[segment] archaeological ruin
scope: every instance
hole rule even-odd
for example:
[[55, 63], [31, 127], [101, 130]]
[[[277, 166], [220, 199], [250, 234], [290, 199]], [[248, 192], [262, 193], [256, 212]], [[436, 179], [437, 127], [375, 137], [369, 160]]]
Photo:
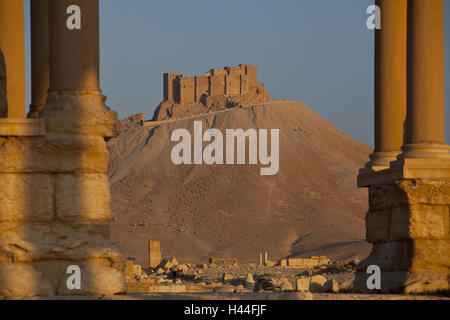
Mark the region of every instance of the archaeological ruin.
[[[32, 86], [30, 111], [26, 117], [25, 88], [24, 2], [15, 0], [0, 0], [0, 190], [0, 298], [48, 297], [76, 295], [95, 296], [122, 294], [127, 292], [125, 269], [126, 263], [128, 276], [143, 275], [142, 269], [125, 260], [119, 243], [111, 237], [111, 204], [110, 183], [107, 175], [109, 155], [106, 141], [118, 135], [119, 124], [116, 112], [107, 107], [99, 85], [99, 0], [31, 0], [31, 72]], [[366, 240], [374, 245], [370, 256], [359, 263], [355, 280], [347, 288], [361, 292], [368, 291], [367, 281], [370, 275], [365, 270], [374, 264], [381, 268], [381, 292], [426, 293], [449, 290], [450, 270], [450, 148], [444, 140], [444, 0], [376, 0], [383, 13], [383, 28], [375, 32], [375, 148], [370, 160], [358, 175], [358, 186], [369, 190], [369, 210], [366, 216]], [[257, 66], [241, 65], [212, 70], [202, 76], [188, 77], [172, 73], [164, 74], [164, 100], [155, 112], [154, 120], [176, 119], [231, 108], [250, 106], [271, 100], [261, 82], [257, 82]], [[150, 266], [160, 267], [162, 273], [184, 275], [189, 271], [194, 279], [202, 274], [197, 269], [161, 259], [161, 244], [157, 241], [150, 241], [148, 249]], [[239, 292], [253, 292], [253, 288], [267, 291], [268, 285], [281, 291], [292, 291], [293, 287], [282, 279], [265, 279], [262, 274], [256, 283], [249, 272]], [[320, 256], [307, 259], [288, 259], [282, 263], [288, 266], [316, 267], [330, 262], [327, 258]], [[67, 7], [77, 5], [83, 13], [81, 29], [67, 29]], [[74, 265], [81, 269], [81, 288], [68, 287], [69, 271]], [[317, 282], [323, 290], [325, 276], [298, 279], [297, 288], [310, 287]], [[174, 292], [187, 292], [182, 279], [165, 279], [175, 286]], [[155, 270], [150, 280], [156, 283], [158, 292], [165, 290]], [[218, 292], [237, 292], [226, 283]], [[272, 265], [265, 252], [264, 266]], [[229, 275], [224, 273], [222, 279], [231, 283]]]
[[[126, 293], [123, 255], [118, 243], [111, 238], [110, 188], [107, 173], [109, 154], [105, 140], [117, 136], [118, 122], [116, 112], [109, 109], [99, 88], [99, 11], [98, 0], [31, 0], [31, 28], [37, 32], [32, 32], [32, 56], [42, 59], [38, 64], [32, 57], [32, 104], [30, 118], [25, 117], [24, 2], [14, 0], [0, 0], [0, 47], [6, 67], [6, 91], [4, 79], [5, 69], [0, 60], [0, 91], [1, 113], [4, 118], [0, 119], [0, 187], [3, 191], [0, 197], [0, 297], [11, 298], [64, 295], [95, 295]], [[66, 28], [67, 6], [76, 4], [84, 13], [82, 29], [74, 31]], [[77, 266], [81, 271], [81, 287], [73, 289], [67, 283], [71, 266]], [[79, 46], [84, 47], [81, 54]]]
[[446, 144], [444, 134], [444, 0], [377, 0], [383, 14], [383, 28], [376, 31], [375, 68], [375, 149], [370, 162], [359, 172], [358, 185], [369, 189], [369, 210], [366, 217], [366, 239], [374, 245], [370, 256], [361, 263], [355, 285], [362, 291], [367, 291], [367, 266], [378, 265], [382, 271], [381, 286], [383, 292], [396, 291], [407, 293], [432, 292], [449, 290], [450, 270], [450, 147]]
[[184, 118], [193, 115], [201, 114], [236, 107], [244, 107], [266, 102], [271, 100], [263, 84], [258, 81], [258, 73], [257, 66], [247, 65], [242, 64], [237, 67], [226, 67], [222, 69], [212, 69], [202, 76], [186, 77], [177, 73], [165, 73], [163, 86], [164, 90], [164, 101], [159, 105], [154, 114], [153, 120], [165, 120], [175, 118]]

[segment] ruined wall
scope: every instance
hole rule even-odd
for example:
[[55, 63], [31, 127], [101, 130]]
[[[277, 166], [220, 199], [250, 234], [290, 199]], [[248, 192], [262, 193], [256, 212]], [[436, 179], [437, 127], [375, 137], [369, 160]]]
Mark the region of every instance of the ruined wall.
[[200, 102], [203, 95], [208, 95], [209, 93], [209, 76], [205, 76], [196, 76], [195, 79], [195, 101]]
[[176, 73], [167, 73], [165, 74], [164, 75], [164, 101], [172, 100], [174, 96], [174, 80], [180, 75]]
[[221, 74], [216, 72], [215, 74], [210, 76], [209, 87], [210, 87], [209, 92], [210, 92], [209, 96], [215, 96], [224, 95], [225, 93], [225, 74]]
[[241, 85], [241, 74], [243, 70], [239, 67], [228, 67], [224, 69], [227, 71], [225, 78], [226, 85], [225, 83], [225, 94], [230, 95], [237, 95], [241, 94], [241, 89], [240, 91]]
[[184, 104], [194, 102], [200, 102], [202, 96], [242, 95], [255, 91], [258, 86], [257, 77], [257, 67], [249, 65], [241, 65], [238, 67], [226, 67], [223, 69], [212, 69], [203, 76], [185, 77], [177, 73], [168, 73], [164, 74], [164, 101], [172, 101], [180, 104]]
[[0, 118], [6, 118], [8, 109], [7, 107], [6, 84], [6, 67], [3, 54], [2, 53], [0, 49]]
[[212, 69], [202, 76], [186, 77], [177, 73], [168, 73], [164, 74], [164, 101], [156, 108], [153, 118], [155, 120], [165, 120], [173, 118], [181, 118], [239, 106], [243, 107], [265, 102], [270, 101], [270, 97], [265, 89], [263, 84], [257, 81], [257, 66], [245, 65], [242, 64], [237, 67], [226, 67], [222, 69]]
[[196, 101], [195, 100], [195, 78], [193, 77], [186, 78], [182, 77], [180, 77], [178, 82], [180, 95], [178, 101], [180, 104], [184, 104], [188, 103]]
[[398, 292], [409, 293], [432, 292], [449, 289], [450, 268], [450, 179], [403, 179], [390, 183], [371, 186], [369, 190], [369, 210], [366, 216], [366, 240], [374, 245], [369, 257], [359, 264], [354, 287], [361, 291], [367, 291], [366, 281], [369, 276], [366, 272], [368, 265], [378, 265], [382, 271], [381, 286], [381, 292]]
[[[46, 122], [47, 136], [31, 137], [0, 137], [0, 189], [4, 191], [0, 199], [0, 297], [24, 297], [66, 295], [110, 295], [125, 292], [124, 264], [122, 252], [118, 243], [111, 238], [110, 186], [107, 174], [109, 153], [105, 139], [117, 136], [118, 127], [117, 114], [104, 105], [105, 97], [97, 92], [79, 94], [75, 92], [55, 91], [49, 93], [47, 104], [41, 113], [41, 119]], [[67, 286], [67, 270], [72, 264], [81, 268], [81, 289], [70, 290]]]

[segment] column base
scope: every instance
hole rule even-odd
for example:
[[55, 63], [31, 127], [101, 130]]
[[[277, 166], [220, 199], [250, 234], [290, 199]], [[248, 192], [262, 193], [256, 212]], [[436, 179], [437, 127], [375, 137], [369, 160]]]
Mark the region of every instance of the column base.
[[448, 292], [449, 288], [448, 272], [424, 271], [416, 272], [398, 271], [382, 272], [381, 277], [381, 290], [376, 289], [372, 290], [368, 289], [367, 282], [368, 278], [372, 275], [366, 273], [365, 271], [358, 271], [355, 275], [355, 280], [353, 284], [353, 287], [355, 291], [363, 293], [389, 293], [412, 294], [432, 294]]
[[450, 146], [446, 144], [424, 143], [412, 143], [406, 145], [402, 147], [403, 152], [398, 157], [398, 159], [410, 158], [419, 159], [431, 159], [429, 158], [438, 159], [436, 158], [442, 159], [446, 159], [450, 160]]
[[38, 119], [40, 116], [40, 112], [44, 107], [46, 105], [37, 105], [31, 104], [29, 108], [30, 108], [29, 113], [28, 111], [27, 118], [30, 119]]
[[390, 167], [390, 162], [396, 160], [398, 155], [399, 155], [400, 151], [397, 152], [377, 152], [373, 153], [369, 156], [371, 160], [365, 164], [365, 168], [360, 169], [359, 173], [364, 175], [365, 174], [369, 174], [372, 172], [374, 172], [386, 169]]
[[[49, 91], [46, 107], [40, 111], [41, 119], [23, 119], [19, 122], [10, 119], [0, 120], [0, 128], [7, 133], [21, 133], [19, 129], [32, 127], [35, 132], [44, 125], [45, 135], [31, 136], [29, 132], [22, 133], [25, 137], [17, 136], [1, 138], [2, 146], [0, 150], [0, 188], [3, 192], [0, 198], [0, 297], [17, 298], [38, 296], [81, 295], [108, 295], [125, 293], [124, 258], [118, 243], [111, 238], [111, 209], [110, 188], [107, 172], [109, 153], [105, 140], [116, 135], [118, 126], [117, 114], [104, 105], [105, 97], [98, 91], [90, 92], [62, 91]], [[80, 289], [66, 285], [72, 274], [67, 273], [68, 267], [73, 265], [80, 267]]]
[[381, 293], [429, 293], [449, 290], [450, 266], [450, 178], [438, 179], [401, 179], [385, 183], [370, 185], [369, 192], [370, 204], [369, 211], [366, 216], [366, 238], [368, 242], [373, 244], [371, 254], [358, 265], [358, 272], [354, 285], [355, 290], [365, 292], [374, 292], [367, 288], [367, 279], [372, 275], [365, 272], [370, 265], [377, 265], [381, 271]]

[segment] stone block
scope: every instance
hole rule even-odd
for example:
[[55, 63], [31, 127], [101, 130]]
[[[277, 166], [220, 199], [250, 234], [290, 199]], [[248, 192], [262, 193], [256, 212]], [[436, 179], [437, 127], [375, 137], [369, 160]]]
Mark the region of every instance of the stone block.
[[37, 296], [55, 296], [55, 288], [48, 276], [34, 267], [32, 263], [20, 264], [0, 263], [0, 297], [6, 297], [23, 298]]
[[316, 276], [311, 277], [311, 281], [309, 290], [314, 293], [319, 293], [324, 291], [324, 289], [323, 287], [327, 280], [324, 276], [318, 275], [314, 275]]
[[244, 287], [249, 290], [251, 290], [253, 291], [255, 287], [255, 282], [252, 274], [250, 273], [248, 273], [246, 277]]
[[57, 175], [56, 182], [56, 220], [78, 225], [100, 222], [108, 222], [111, 220], [110, 201], [110, 189], [108, 177], [103, 174], [83, 174], [77, 175], [67, 174]]
[[309, 277], [300, 277], [302, 278], [298, 278], [296, 282], [296, 290], [300, 292], [309, 292], [309, 290], [311, 282], [311, 278]]
[[160, 241], [154, 240], [150, 240], [149, 243], [149, 266], [150, 268], [154, 268], [158, 266], [160, 264], [162, 255], [161, 252], [160, 245]]
[[134, 264], [132, 260], [126, 260], [125, 265], [125, 276], [129, 278], [132, 278], [134, 275]]
[[366, 271], [367, 267], [371, 265], [378, 265], [381, 269], [382, 272], [389, 271], [395, 271], [406, 270], [408, 263], [408, 259], [410, 256], [410, 250], [409, 241], [397, 241], [393, 242], [377, 243], [373, 245], [371, 254], [357, 266], [357, 270]]
[[389, 240], [390, 210], [383, 210], [381, 211], [368, 211], [366, 215], [366, 240], [370, 243], [374, 243], [383, 242]]
[[410, 208], [403, 207], [393, 209], [391, 215], [390, 236], [391, 240], [426, 239], [443, 239], [448, 238], [449, 232], [449, 210], [447, 206], [436, 206], [416, 204], [409, 207]]
[[111, 262], [107, 259], [90, 259], [85, 261], [75, 262], [77, 261], [71, 263], [79, 266], [81, 270], [81, 289], [71, 290], [67, 288], [67, 278], [69, 275], [65, 275], [61, 278], [57, 288], [57, 295], [64, 295], [111, 295], [125, 293], [126, 291], [126, 284], [123, 270], [117, 269], [111, 266]]
[[414, 239], [448, 239], [450, 226], [449, 221], [449, 206], [427, 205], [411, 205], [410, 232], [410, 237]]
[[54, 214], [54, 180], [53, 175], [47, 174], [0, 174], [0, 189], [2, 193], [0, 197], [0, 223], [5, 222], [13, 222], [22, 223], [26, 221], [45, 222], [52, 222]]
[[108, 168], [109, 154], [106, 143], [102, 137], [98, 136], [81, 136], [59, 135], [50, 134], [45, 138], [0, 138], [0, 173], [106, 173]]
[[334, 279], [330, 279], [325, 282], [323, 286], [323, 290], [326, 292], [334, 293], [338, 293], [339, 291], [339, 283]]
[[438, 240], [415, 240], [410, 244], [411, 248], [410, 253], [410, 263], [409, 270], [417, 271], [428, 270], [437, 270], [445, 271], [450, 275], [450, 240], [446, 239]]
[[450, 180], [415, 179], [405, 179], [398, 182], [398, 187], [402, 189], [407, 196], [409, 204], [443, 205], [450, 205]]
[[46, 120], [47, 126], [47, 131], [51, 134], [53, 133], [58, 135], [63, 134], [71, 135], [96, 136], [106, 138], [111, 138], [118, 135], [120, 128], [120, 123], [117, 119], [117, 113], [109, 109], [104, 103], [106, 98], [99, 92], [80, 92], [70, 91], [50, 90], [47, 97], [46, 105], [40, 113], [40, 117]]
[[92, 258], [107, 258], [113, 263], [121, 264], [123, 260], [122, 252], [116, 241], [102, 236], [101, 229], [97, 226], [87, 225], [76, 228], [67, 224], [54, 222], [50, 224], [36, 223], [29, 223], [16, 227], [7, 227], [3, 224], [0, 224], [0, 262], [27, 262], [43, 260], [80, 260]]
[[431, 293], [443, 290], [449, 290], [448, 273], [447, 271], [440, 271], [435, 270], [431, 271], [421, 271], [417, 272], [399, 271], [393, 272], [391, 271], [383, 272], [381, 278], [381, 290], [369, 290], [367, 287], [367, 280], [370, 275], [364, 272], [357, 272], [355, 276], [355, 280], [352, 288], [358, 292], [371, 293], [395, 293], [408, 294]]

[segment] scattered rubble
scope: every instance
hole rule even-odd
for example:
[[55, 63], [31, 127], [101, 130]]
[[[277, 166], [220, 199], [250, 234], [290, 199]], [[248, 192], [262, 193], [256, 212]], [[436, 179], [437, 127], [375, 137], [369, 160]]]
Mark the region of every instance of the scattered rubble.
[[273, 264], [269, 259], [264, 259], [263, 265], [249, 264], [240, 265], [236, 259], [220, 258], [211, 259], [209, 264], [180, 264], [175, 257], [164, 258], [156, 267], [143, 268], [134, 264], [132, 260], [126, 261], [126, 274], [128, 285], [128, 293], [190, 293], [194, 292], [206, 293], [280, 292], [335, 293], [351, 291], [353, 283], [356, 263], [352, 261], [347, 263], [341, 262], [332, 262], [324, 257], [319, 257], [327, 264], [319, 265], [308, 268], [301, 268], [279, 262]]

